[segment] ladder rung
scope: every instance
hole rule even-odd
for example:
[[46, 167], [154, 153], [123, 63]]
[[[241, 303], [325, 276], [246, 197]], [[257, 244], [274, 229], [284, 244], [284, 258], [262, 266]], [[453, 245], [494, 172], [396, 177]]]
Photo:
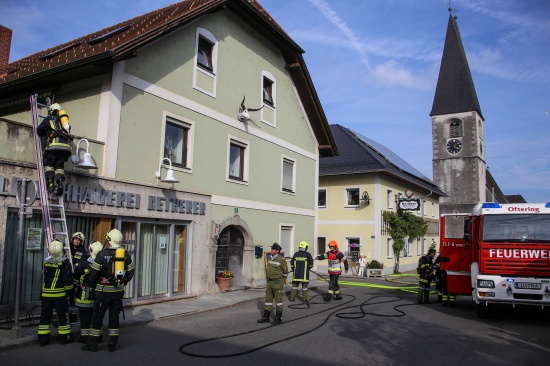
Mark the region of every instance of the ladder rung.
[[55, 234], [56, 238], [58, 236], [67, 236], [68, 238], [68, 234], [65, 232], [56, 232]]

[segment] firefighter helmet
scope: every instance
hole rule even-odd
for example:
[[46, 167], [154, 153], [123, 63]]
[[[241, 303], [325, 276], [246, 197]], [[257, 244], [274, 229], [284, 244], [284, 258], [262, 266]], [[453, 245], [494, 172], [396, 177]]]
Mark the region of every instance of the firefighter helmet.
[[57, 111], [61, 110], [61, 107], [59, 103], [55, 103], [50, 105], [49, 110], [52, 111], [57, 110]]
[[303, 241], [299, 243], [299, 248], [302, 248], [307, 251], [309, 245], [308, 244], [306, 241]]
[[336, 247], [334, 248], [338, 249], [338, 244], [335, 240], [331, 240], [333, 241], [330, 241], [328, 245], [330, 249], [330, 247]]
[[282, 249], [282, 248], [279, 244], [275, 243], [273, 243], [273, 246], [272, 244], [271, 249], [275, 249], [279, 251], [283, 250]]
[[107, 233], [106, 236], [107, 241], [111, 248], [116, 248], [120, 247], [122, 240], [122, 233], [117, 229], [113, 229]]
[[96, 241], [91, 244], [90, 245], [90, 255], [94, 260], [96, 256], [103, 248], [103, 244], [98, 241]]
[[82, 241], [80, 242], [83, 243], [84, 243], [85, 239], [85, 235], [81, 232], [77, 232], [73, 234], [71, 238], [71, 242], [72, 244], [72, 240], [76, 238]]
[[57, 260], [61, 259], [64, 253], [64, 247], [62, 242], [58, 240], [52, 240], [48, 246], [48, 251], [50, 255], [53, 259]]

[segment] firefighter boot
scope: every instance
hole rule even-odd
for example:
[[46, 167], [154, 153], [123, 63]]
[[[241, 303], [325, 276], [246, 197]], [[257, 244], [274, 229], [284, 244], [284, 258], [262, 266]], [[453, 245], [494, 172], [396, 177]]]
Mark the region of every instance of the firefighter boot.
[[51, 177], [46, 179], [46, 188], [47, 192], [51, 194], [52, 193], [54, 192], [54, 182], [53, 177]]
[[86, 344], [81, 346], [81, 350], [85, 351], [96, 352], [98, 351], [98, 346], [96, 345]]
[[332, 298], [332, 294], [330, 293], [325, 294], [323, 296], [323, 300], [326, 301], [330, 301]]
[[267, 310], [264, 310], [264, 312], [262, 318], [257, 321], [257, 323], [265, 323], [270, 321], [270, 318], [271, 312]]
[[63, 195], [64, 187], [65, 176], [59, 176], [56, 181], [57, 187], [56, 195], [59, 196]]
[[109, 352], [113, 352], [116, 351], [116, 344], [110, 344], [112, 343], [108, 344], [108, 348]]
[[423, 291], [424, 303], [430, 303], [429, 296], [429, 290], [425, 290]]
[[307, 302], [308, 300], [308, 290], [302, 290], [302, 302]]
[[59, 343], [60, 345], [64, 345], [68, 344], [73, 343], [73, 341], [75, 340], [71, 339], [70, 335], [59, 335]]
[[341, 293], [335, 293], [334, 298], [334, 300], [342, 300], [342, 296]]
[[271, 323], [273, 326], [278, 325], [282, 323], [282, 311], [277, 310], [275, 318]]
[[442, 301], [442, 295], [438, 295], [438, 298], [436, 302], [439, 303], [443, 302]]
[[417, 295], [417, 301], [420, 305], [421, 304], [423, 303], [422, 299], [423, 295], [423, 291], [422, 288], [419, 288]]
[[290, 293], [289, 301], [294, 302], [298, 291], [297, 289], [292, 289]]

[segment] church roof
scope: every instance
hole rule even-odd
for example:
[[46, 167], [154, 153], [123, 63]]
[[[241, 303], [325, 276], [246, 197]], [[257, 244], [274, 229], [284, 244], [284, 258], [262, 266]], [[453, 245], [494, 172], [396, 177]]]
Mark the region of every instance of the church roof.
[[449, 18], [446, 36], [438, 80], [433, 103], [432, 110], [429, 116], [475, 111], [483, 118], [472, 78], [456, 20], [451, 14]]
[[351, 130], [340, 125], [330, 125], [331, 131], [336, 141], [340, 153], [338, 157], [325, 158], [319, 160], [319, 176], [323, 176], [372, 173], [384, 174], [432, 192], [436, 195], [443, 196], [447, 196], [442, 190], [423, 174], [392, 151], [383, 145], [358, 133]]

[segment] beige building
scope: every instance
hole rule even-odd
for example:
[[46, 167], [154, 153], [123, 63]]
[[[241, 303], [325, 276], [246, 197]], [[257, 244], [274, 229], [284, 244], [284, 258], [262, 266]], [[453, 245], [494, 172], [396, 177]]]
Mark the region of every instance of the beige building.
[[439, 216], [438, 199], [446, 195], [429, 179], [386, 147], [341, 125], [331, 125], [331, 131], [338, 145], [340, 154], [338, 157], [324, 159], [320, 160], [318, 202], [318, 224], [317, 245], [314, 251], [318, 254], [328, 250], [327, 245], [330, 240], [337, 240], [340, 249], [351, 259], [350, 265], [355, 266], [354, 258], [361, 254], [366, 256], [367, 261], [376, 260], [384, 264], [384, 274], [393, 273], [395, 259], [392, 247], [393, 242], [386, 229], [382, 215], [384, 211], [398, 211], [398, 201], [402, 199], [401, 206], [428, 222], [428, 231], [424, 237], [406, 240], [405, 247], [400, 256], [400, 272], [414, 270], [421, 255], [426, 252], [432, 242], [439, 243], [438, 230]]

